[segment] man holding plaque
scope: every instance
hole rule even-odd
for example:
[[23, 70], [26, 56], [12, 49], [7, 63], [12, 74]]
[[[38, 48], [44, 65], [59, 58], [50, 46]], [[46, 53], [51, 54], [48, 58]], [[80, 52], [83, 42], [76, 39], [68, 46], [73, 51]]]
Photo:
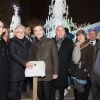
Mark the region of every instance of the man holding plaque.
[[38, 78], [38, 96], [39, 100], [50, 100], [50, 96], [51, 84], [51, 80], [53, 79], [57, 79], [58, 77], [58, 57], [57, 48], [55, 43], [53, 39], [49, 39], [45, 37], [44, 30], [42, 26], [40, 25], [38, 25], [34, 27], [34, 32], [36, 39], [34, 43], [30, 46], [29, 53], [29, 60], [32, 61], [44, 61], [46, 66], [44, 67], [46, 67], [45, 70], [45, 76], [43, 77]]

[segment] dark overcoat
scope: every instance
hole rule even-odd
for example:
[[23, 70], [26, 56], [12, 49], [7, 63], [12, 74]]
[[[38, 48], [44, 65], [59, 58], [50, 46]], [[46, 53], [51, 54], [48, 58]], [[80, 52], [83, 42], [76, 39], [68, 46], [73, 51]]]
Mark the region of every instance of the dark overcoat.
[[10, 40], [9, 45], [9, 65], [10, 63], [9, 70], [9, 81], [20, 81], [25, 79], [24, 70], [25, 72], [25, 66], [28, 59], [27, 60], [28, 56], [28, 40], [26, 38], [22, 39], [19, 39], [15, 37], [14, 38]]
[[71, 39], [66, 38], [62, 41], [61, 46], [58, 52], [59, 58], [59, 71], [58, 78], [56, 81], [55, 79], [53, 83], [55, 86], [56, 87], [61, 88], [59, 87], [66, 88], [68, 85], [68, 69], [70, 60], [71, 60], [73, 48], [73, 43]]
[[0, 100], [7, 100], [8, 90], [8, 59], [7, 50], [7, 46], [5, 42], [1, 37], [0, 40]]

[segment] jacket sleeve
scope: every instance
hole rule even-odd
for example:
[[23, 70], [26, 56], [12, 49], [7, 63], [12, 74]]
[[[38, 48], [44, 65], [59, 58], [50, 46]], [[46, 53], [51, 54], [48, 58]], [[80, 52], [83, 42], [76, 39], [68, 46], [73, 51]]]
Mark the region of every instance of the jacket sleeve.
[[17, 63], [25, 67], [26, 67], [26, 61], [24, 60], [20, 57], [18, 55], [16, 52], [16, 47], [14, 43], [12, 42], [10, 42], [9, 45], [9, 54], [12, 59]]
[[36, 53], [36, 49], [33, 44], [31, 44], [29, 49], [28, 52], [28, 59], [29, 61], [33, 61], [35, 58]]
[[52, 52], [53, 64], [53, 74], [58, 74], [58, 62], [59, 64], [58, 59], [58, 53], [56, 43], [55, 44], [54, 40], [52, 40]]

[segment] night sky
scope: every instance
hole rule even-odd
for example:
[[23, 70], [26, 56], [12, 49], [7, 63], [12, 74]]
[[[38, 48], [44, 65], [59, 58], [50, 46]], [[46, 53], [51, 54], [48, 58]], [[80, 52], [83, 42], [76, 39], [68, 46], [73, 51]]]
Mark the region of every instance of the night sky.
[[[99, 22], [100, 20], [100, 15], [99, 17], [100, 13], [99, 15], [100, 11], [100, 4], [99, 2], [100, 0], [66, 0], [68, 5], [69, 5], [69, 17], [73, 17], [73, 21], [79, 24], [86, 23], [84, 22], [89, 23], [89, 22], [92, 23]], [[35, 18], [45, 21], [45, 19], [46, 19], [48, 15], [49, 5], [51, 4], [51, 0], [20, 0], [21, 16], [24, 23], [27, 19], [29, 21], [34, 18]]]

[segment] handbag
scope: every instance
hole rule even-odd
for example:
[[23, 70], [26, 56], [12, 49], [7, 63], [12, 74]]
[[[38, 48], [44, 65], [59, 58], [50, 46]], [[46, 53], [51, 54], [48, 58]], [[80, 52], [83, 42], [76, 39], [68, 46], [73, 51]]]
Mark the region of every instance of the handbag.
[[80, 68], [80, 61], [78, 64], [74, 64], [74, 62], [72, 60], [71, 63], [70, 63], [68, 71], [69, 75], [70, 75], [77, 78], [77, 79], [81, 79], [86, 80], [85, 76], [83, 75], [87, 74]]
[[71, 61], [68, 71], [68, 73], [72, 76], [77, 77], [77, 72], [79, 64], [75, 64], [73, 63], [75, 62]]

